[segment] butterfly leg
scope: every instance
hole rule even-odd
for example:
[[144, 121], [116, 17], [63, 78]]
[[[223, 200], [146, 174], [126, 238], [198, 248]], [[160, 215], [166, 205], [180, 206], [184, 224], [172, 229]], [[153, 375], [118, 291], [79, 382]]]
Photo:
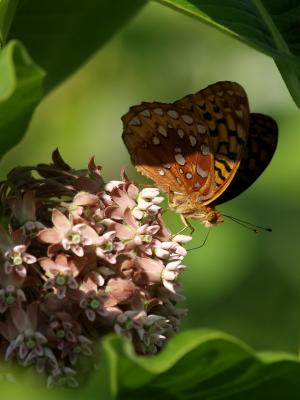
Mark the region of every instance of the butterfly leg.
[[185, 217], [183, 214], [180, 214], [181, 221], [183, 222], [184, 226], [181, 230], [177, 232], [175, 236], [182, 233], [183, 232], [188, 229], [190, 229], [190, 234], [192, 235], [195, 230], [193, 226], [190, 223]]

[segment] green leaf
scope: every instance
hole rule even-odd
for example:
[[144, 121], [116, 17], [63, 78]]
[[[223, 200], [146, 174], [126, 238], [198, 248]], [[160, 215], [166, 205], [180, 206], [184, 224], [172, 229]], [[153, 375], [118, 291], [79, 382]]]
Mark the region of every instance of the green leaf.
[[211, 0], [155, 0], [158, 2], [199, 19], [218, 28], [264, 53], [274, 58], [274, 60], [297, 106], [300, 107], [300, 21], [300, 5], [298, 0], [287, 1], [283, 0], [224, 0], [220, 2], [216, 2]]
[[[11, 39], [0, 53], [0, 158], [11, 148], [19, 142], [24, 135], [32, 114], [35, 108], [45, 94], [69, 76], [109, 39], [144, 5], [146, 0], [132, 0], [125, 5], [123, 0], [90, 0], [86, 1], [54, 0], [49, 1], [33, 0], [0, 0], [0, 49], [7, 37]], [[44, 70], [46, 75], [42, 89], [42, 83], [44, 75]]]
[[295, 400], [295, 394], [300, 392], [300, 362], [295, 356], [283, 353], [256, 353], [243, 342], [224, 333], [208, 330], [194, 330], [181, 333], [171, 340], [164, 350], [156, 356], [148, 357], [136, 356], [129, 342], [119, 337], [113, 336], [106, 337], [103, 342], [100, 366], [92, 370], [88, 382], [78, 389], [74, 390], [53, 389], [49, 392], [42, 388], [40, 384], [33, 384], [33, 380], [21, 381], [17, 384], [6, 383], [4, 391], [7, 398], [15, 398], [22, 399], [22, 390], [33, 400], [41, 398], [48, 400], [48, 398], [78, 400], [93, 399], [106, 400], [149, 400], [175, 400], [179, 399], [212, 400], [216, 399], [237, 400], [253, 399], [258, 400], [275, 399]]
[[34, 60], [46, 71], [45, 87], [46, 93], [64, 80], [81, 65], [97, 50], [113, 36], [131, 18], [142, 8], [147, 0], [132, 0], [125, 2], [121, 0], [90, 0], [86, 1], [72, 0], [53, 0], [49, 1], [33, 0], [23, 0], [16, 11], [9, 34], [9, 38], [16, 38], [24, 44]]
[[12, 40], [0, 53], [0, 113], [1, 117], [0, 122], [0, 158], [7, 151], [19, 142], [24, 135], [32, 114], [36, 106], [42, 98], [42, 86], [44, 74], [42, 70], [34, 63], [21, 43]]
[[[108, 337], [105, 341], [105, 352], [110, 351], [110, 360], [114, 359], [113, 366], [111, 372], [116, 383], [114, 399], [157, 399], [195, 399], [199, 400], [226, 399], [230, 400], [235, 399], [293, 399], [295, 397], [286, 397], [286, 393], [297, 393], [300, 389], [300, 364], [296, 357], [288, 354], [270, 353], [256, 353], [246, 345], [237, 339], [223, 333], [207, 330], [195, 330], [181, 333], [170, 342], [163, 352], [153, 357], [139, 357], [134, 354], [130, 344], [117, 337]], [[94, 393], [101, 393], [101, 386], [98, 384], [98, 390], [94, 387]]]

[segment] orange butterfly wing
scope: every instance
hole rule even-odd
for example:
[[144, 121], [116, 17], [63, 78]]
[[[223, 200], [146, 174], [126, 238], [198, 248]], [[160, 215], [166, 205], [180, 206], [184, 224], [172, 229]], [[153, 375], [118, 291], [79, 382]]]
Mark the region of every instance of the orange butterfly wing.
[[131, 107], [129, 112], [122, 118], [124, 125], [123, 139], [129, 151], [132, 160], [138, 171], [150, 178], [159, 186], [166, 191], [181, 193], [187, 193], [196, 192], [202, 200], [211, 197], [215, 189], [212, 147], [207, 125], [205, 122], [188, 111], [174, 105], [154, 102], [156, 103], [143, 103], [138, 106]]
[[195, 94], [186, 96], [175, 103], [201, 117], [207, 124], [212, 145], [214, 157], [214, 169], [216, 189], [212, 197], [204, 203], [206, 205], [214, 201], [227, 189], [234, 177], [238, 169], [247, 143], [249, 127], [249, 107], [246, 93], [240, 85], [234, 82], [222, 81], [211, 85]]
[[205, 205], [210, 203], [223, 193], [233, 178], [239, 166], [242, 155], [247, 138], [249, 121], [249, 109], [246, 95], [241, 86], [233, 82], [219, 82], [202, 90], [196, 94], [187, 96], [173, 104], [156, 103], [143, 103], [138, 106], [131, 107], [129, 112], [122, 118], [124, 125], [123, 139], [129, 151], [133, 163], [139, 171], [148, 177], [165, 190], [190, 195], [193, 199]]

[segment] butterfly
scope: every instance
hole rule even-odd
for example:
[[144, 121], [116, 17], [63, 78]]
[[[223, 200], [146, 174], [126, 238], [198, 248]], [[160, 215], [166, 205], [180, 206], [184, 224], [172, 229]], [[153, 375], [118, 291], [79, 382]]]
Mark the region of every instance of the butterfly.
[[122, 117], [123, 125], [123, 139], [136, 169], [156, 183], [156, 185], [168, 193], [170, 209], [179, 213], [185, 226], [190, 226], [188, 219], [198, 219], [207, 227], [223, 222], [224, 218], [214, 207], [234, 198], [247, 189], [263, 172], [271, 160], [276, 148], [278, 136], [277, 124], [271, 117], [256, 113], [250, 113], [246, 92], [237, 82], [219, 81], [194, 94], [188, 95], [173, 103], [145, 102], [131, 107], [128, 113]]

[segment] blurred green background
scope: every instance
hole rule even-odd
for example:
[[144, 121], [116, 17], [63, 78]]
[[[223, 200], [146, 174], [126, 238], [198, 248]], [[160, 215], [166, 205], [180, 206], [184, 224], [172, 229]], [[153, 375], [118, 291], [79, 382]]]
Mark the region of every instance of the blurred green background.
[[[1, 178], [14, 166], [49, 161], [52, 150], [57, 147], [67, 162], [78, 168], [85, 167], [90, 155], [96, 155], [97, 162], [103, 166], [105, 179], [118, 179], [121, 167], [125, 165], [130, 177], [141, 182], [142, 178], [131, 167], [128, 155], [121, 139], [122, 126], [120, 118], [131, 105], [146, 101], [171, 102], [219, 80], [232, 80], [241, 83], [247, 91], [252, 111], [269, 114], [277, 120], [280, 132], [278, 149], [270, 166], [252, 187], [236, 199], [220, 207], [220, 211], [258, 224], [272, 227], [274, 232], [255, 234], [228, 220], [212, 232], [205, 247], [189, 253], [184, 262], [188, 267], [182, 278], [189, 312], [181, 328], [206, 327], [224, 330], [239, 337], [258, 349], [279, 349], [297, 352], [300, 340], [300, 276], [299, 245], [300, 231], [299, 182], [300, 114], [293, 102], [272, 59], [210, 27], [151, 2], [126, 28], [115, 37], [70, 79], [49, 95], [37, 109], [25, 139], [2, 160]], [[196, 229], [192, 245], [201, 244], [207, 231], [198, 223], [193, 222]], [[178, 216], [167, 213], [167, 221], [175, 232], [181, 225]]]

